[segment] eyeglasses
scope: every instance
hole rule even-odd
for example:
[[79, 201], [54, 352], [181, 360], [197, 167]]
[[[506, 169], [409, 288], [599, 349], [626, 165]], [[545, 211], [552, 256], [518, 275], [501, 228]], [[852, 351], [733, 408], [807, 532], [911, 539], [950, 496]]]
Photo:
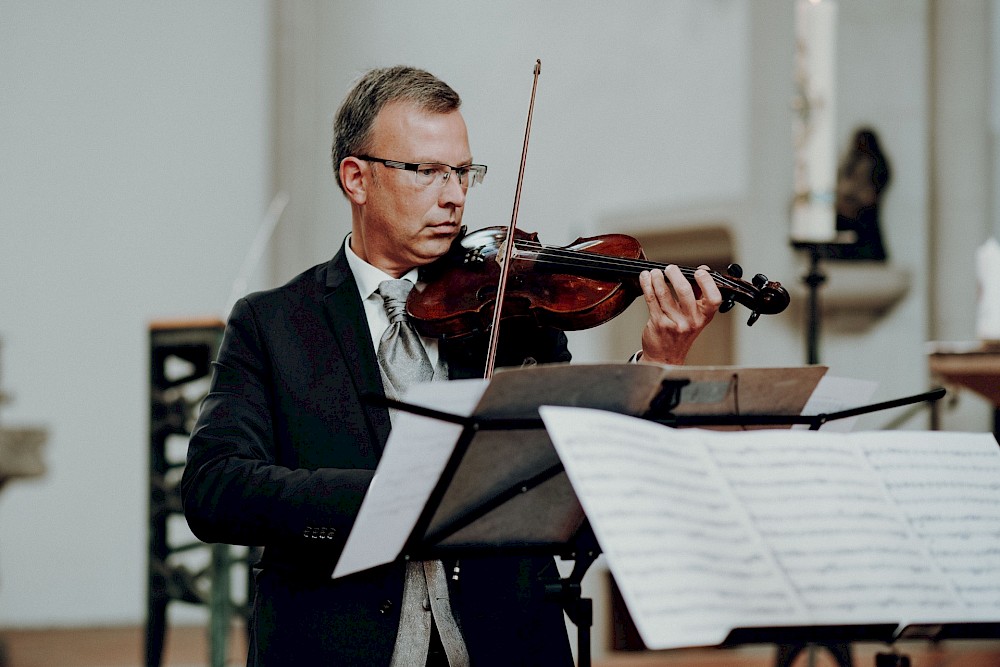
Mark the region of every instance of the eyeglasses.
[[487, 170], [487, 165], [471, 164], [457, 167], [441, 163], [409, 163], [361, 155], [356, 158], [367, 161], [380, 163], [391, 168], [414, 172], [416, 184], [424, 186], [436, 185], [441, 188], [447, 183], [454, 172], [462, 189], [467, 189], [483, 181]]

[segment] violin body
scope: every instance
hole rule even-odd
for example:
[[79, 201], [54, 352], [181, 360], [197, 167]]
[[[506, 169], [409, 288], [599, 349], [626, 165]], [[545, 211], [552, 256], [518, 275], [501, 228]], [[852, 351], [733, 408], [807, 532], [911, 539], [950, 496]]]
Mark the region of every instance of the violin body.
[[[537, 234], [515, 230], [517, 248], [509, 270], [501, 318], [529, 320], [540, 326], [554, 327], [566, 331], [590, 328], [606, 322], [624, 311], [641, 292], [637, 273], [629, 280], [587, 265], [571, 266], [546, 258], [555, 252], [590, 253], [619, 258], [644, 259], [642, 248], [634, 238], [619, 233], [580, 239], [562, 248], [547, 248], [538, 243]], [[415, 327], [422, 335], [434, 337], [462, 337], [488, 331], [493, 318], [501, 266], [497, 259], [508, 235], [505, 227], [487, 227], [461, 237], [445, 260], [447, 267], [421, 291], [413, 290], [407, 302], [408, 314]]]
[[[502, 320], [518, 319], [566, 331], [590, 328], [608, 321], [623, 312], [641, 293], [639, 273], [665, 265], [647, 261], [638, 240], [623, 234], [610, 234], [578, 239], [568, 246], [558, 247], [541, 245], [536, 234], [515, 230], [514, 252], [511, 258], [499, 256], [506, 245], [507, 227], [488, 227], [460, 237], [446, 256], [434, 264], [423, 290], [412, 290], [407, 302], [408, 315], [419, 333], [429, 337], [459, 338], [487, 332], [492, 325], [503, 261], [510, 262], [500, 315]], [[748, 324], [753, 324], [760, 314], [775, 314], [784, 310], [789, 302], [788, 292], [759, 273], [751, 283], [741, 280], [742, 269], [731, 264], [728, 276], [709, 271], [725, 299], [721, 311], [730, 310], [737, 301], [753, 311]], [[680, 267], [687, 280], [697, 288], [692, 268]]]

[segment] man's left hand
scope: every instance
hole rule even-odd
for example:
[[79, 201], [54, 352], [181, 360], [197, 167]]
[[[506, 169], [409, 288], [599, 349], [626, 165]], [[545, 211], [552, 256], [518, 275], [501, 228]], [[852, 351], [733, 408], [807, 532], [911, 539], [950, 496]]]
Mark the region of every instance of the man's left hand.
[[682, 364], [695, 340], [714, 317], [723, 301], [718, 287], [705, 266], [700, 267], [694, 272], [695, 287], [684, 277], [677, 265], [669, 265], [663, 270], [642, 271], [639, 280], [649, 311], [649, 318], [642, 332], [642, 361], [670, 364]]

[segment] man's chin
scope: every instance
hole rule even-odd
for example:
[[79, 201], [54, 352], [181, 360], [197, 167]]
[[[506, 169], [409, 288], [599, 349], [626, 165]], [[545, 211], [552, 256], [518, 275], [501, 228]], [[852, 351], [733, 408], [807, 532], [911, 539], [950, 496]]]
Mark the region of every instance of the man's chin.
[[443, 237], [434, 241], [430, 241], [423, 243], [415, 254], [416, 265], [421, 266], [429, 264], [439, 259], [448, 253], [451, 247], [454, 237]]

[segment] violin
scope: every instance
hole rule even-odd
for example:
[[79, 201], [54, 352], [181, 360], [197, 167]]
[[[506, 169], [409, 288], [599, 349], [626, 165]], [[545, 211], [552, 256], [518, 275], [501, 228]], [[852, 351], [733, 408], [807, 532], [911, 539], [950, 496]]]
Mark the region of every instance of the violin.
[[[579, 330], [599, 326], [620, 314], [642, 293], [639, 283], [639, 273], [666, 265], [647, 260], [638, 240], [625, 234], [610, 234], [578, 239], [564, 247], [547, 246], [539, 242], [537, 234], [516, 229], [511, 257], [502, 256], [508, 236], [508, 227], [487, 227], [459, 237], [453, 244], [451, 251], [432, 266], [424, 290], [412, 290], [407, 302], [407, 312], [415, 328], [425, 336], [444, 338], [462, 338], [488, 331], [494, 318], [502, 263], [509, 262], [506, 286], [500, 318], [504, 320], [520, 319], [564, 330]], [[751, 325], [763, 314], [778, 314], [789, 305], [789, 294], [780, 284], [759, 273], [749, 282], [742, 280], [742, 268], [732, 263], [725, 274], [708, 271], [724, 297], [720, 312], [727, 312], [738, 302], [752, 311], [747, 325]], [[697, 288], [694, 268], [680, 267], [685, 278]]]

